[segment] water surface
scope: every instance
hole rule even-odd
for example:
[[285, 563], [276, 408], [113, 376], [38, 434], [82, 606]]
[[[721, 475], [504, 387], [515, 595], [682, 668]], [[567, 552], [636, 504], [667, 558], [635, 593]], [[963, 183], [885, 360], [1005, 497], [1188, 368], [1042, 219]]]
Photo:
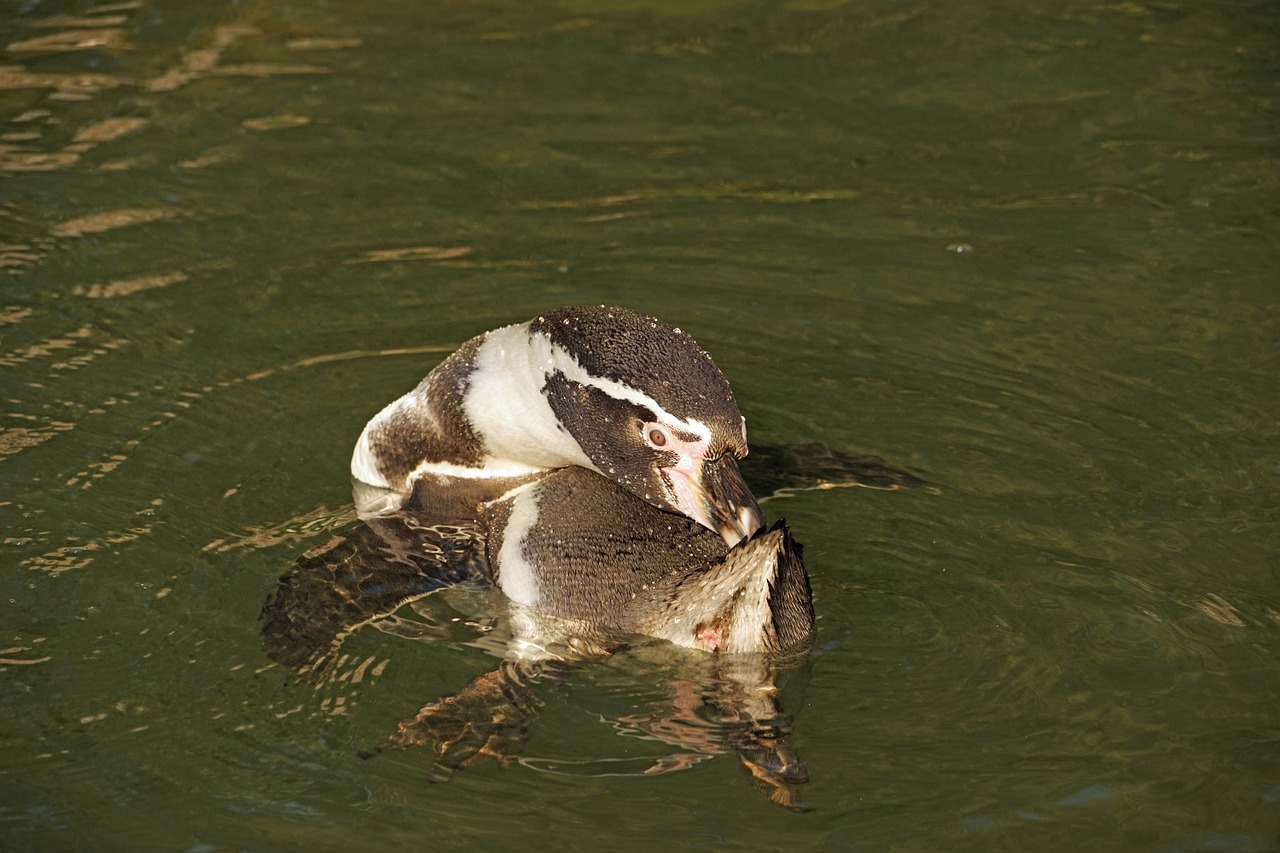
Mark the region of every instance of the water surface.
[[[2, 590], [0, 836], [6, 849], [310, 850], [391, 847], [691, 848], [1280, 850], [1280, 539], [1276, 265], [1280, 255], [1278, 10], [1268, 3], [647, 3], [314, 3], [10, 2], [0, 15], [0, 301]], [[693, 333], [732, 380], [756, 443], [810, 443], [879, 455], [938, 484], [941, 492], [850, 489], [802, 493], [766, 504], [804, 541], [820, 619], [818, 651], [783, 691], [795, 747], [809, 762], [808, 815], [772, 807], [744, 781], [733, 756], [690, 751], [689, 770], [642, 776], [671, 746], [622, 733], [616, 721], [672, 706], [671, 673], [640, 655], [621, 655], [548, 692], [522, 765], [468, 769], [443, 786], [426, 784], [424, 758], [409, 751], [359, 760], [403, 718], [494, 665], [446, 601], [402, 614], [403, 625], [443, 625], [435, 643], [365, 629], [346, 643], [342, 676], [317, 688], [291, 679], [263, 653], [255, 617], [279, 574], [349, 519], [348, 455], [363, 422], [469, 336], [561, 304], [603, 302], [643, 308]]]

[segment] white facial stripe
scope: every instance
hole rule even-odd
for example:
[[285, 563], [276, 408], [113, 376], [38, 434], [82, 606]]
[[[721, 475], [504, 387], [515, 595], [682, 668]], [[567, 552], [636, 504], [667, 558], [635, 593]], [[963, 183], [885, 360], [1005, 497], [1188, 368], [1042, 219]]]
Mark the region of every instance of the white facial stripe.
[[681, 419], [668, 412], [651, 397], [635, 388], [609, 379], [591, 375], [569, 352], [553, 344], [548, 336], [541, 334], [530, 335], [531, 349], [536, 350], [538, 361], [546, 365], [544, 375], [558, 371], [574, 382], [601, 390], [612, 398], [633, 403], [648, 409], [654, 413], [658, 420], [681, 431], [695, 434], [705, 441], [710, 441], [711, 432], [705, 423], [695, 418]]

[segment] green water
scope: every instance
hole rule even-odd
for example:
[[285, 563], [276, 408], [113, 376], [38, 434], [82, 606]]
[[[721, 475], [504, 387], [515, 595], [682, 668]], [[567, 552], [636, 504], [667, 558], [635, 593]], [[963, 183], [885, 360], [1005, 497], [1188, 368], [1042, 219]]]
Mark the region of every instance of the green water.
[[[7, 2], [0, 13], [0, 525], [0, 846], [6, 850], [721, 849], [1280, 851], [1280, 416], [1277, 357], [1280, 340], [1280, 8], [1267, 2], [631, 3], [237, 2]], [[620, 735], [613, 720], [670, 703], [671, 683], [624, 655], [547, 692], [522, 765], [477, 767], [433, 786], [413, 751], [357, 759], [408, 715], [494, 665], [462, 632], [428, 644], [369, 629], [348, 640], [342, 678], [316, 688], [292, 681], [264, 655], [255, 618], [263, 600], [298, 554], [326, 542], [350, 504], [346, 460], [364, 421], [468, 336], [560, 304], [602, 302], [643, 308], [693, 333], [731, 379], [756, 443], [815, 443], [880, 455], [939, 484], [941, 492], [807, 491], [766, 505], [804, 541], [819, 615], [819, 649], [782, 694], [811, 775], [805, 815], [772, 806], [746, 783], [732, 755], [701, 755], [684, 771], [644, 777], [637, 769], [674, 747]]]

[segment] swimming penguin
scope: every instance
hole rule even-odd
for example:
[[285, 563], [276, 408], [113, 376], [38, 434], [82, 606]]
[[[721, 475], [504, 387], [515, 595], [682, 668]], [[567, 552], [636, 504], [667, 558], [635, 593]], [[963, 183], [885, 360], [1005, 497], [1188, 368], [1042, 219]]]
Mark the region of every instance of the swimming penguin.
[[[782, 523], [765, 530], [763, 514], [737, 467], [747, 452], [745, 423], [724, 375], [686, 333], [628, 309], [564, 308], [473, 338], [437, 366], [416, 388], [377, 413], [361, 433], [350, 462], [360, 523], [300, 557], [263, 608], [263, 636], [270, 656], [309, 678], [337, 677], [344, 637], [411, 600], [459, 583], [490, 584], [502, 592], [510, 637], [503, 666], [403, 723], [392, 747], [431, 743], [447, 770], [506, 753], [495, 746], [504, 736], [518, 738], [535, 702], [521, 668], [584, 660], [612, 652], [641, 634], [704, 652], [719, 674], [708, 700], [734, 723], [731, 740], [745, 767], [776, 801], [793, 807], [789, 786], [806, 778], [802, 764], [789, 754], [773, 685], [776, 659], [808, 647], [815, 626], [809, 583], [797, 546]], [[778, 490], [860, 485], [898, 489], [923, 482], [862, 457], [792, 448], [769, 455], [761, 471]], [[466, 732], [467, 746], [449, 732]]]
[[366, 425], [353, 451], [351, 466], [359, 514], [364, 519], [407, 509], [438, 521], [475, 519], [481, 505], [555, 470], [575, 466], [594, 472], [656, 508], [686, 515], [733, 545], [764, 525], [760, 507], [738, 471], [738, 461], [748, 454], [745, 422], [723, 373], [687, 333], [630, 309], [603, 307], [561, 307], [525, 323], [504, 327], [470, 339], [428, 374], [416, 388], [388, 405]]
[[[515, 601], [537, 599], [554, 610], [596, 601], [622, 578], [649, 577], [634, 564], [647, 553], [644, 571], [691, 572], [722, 563], [732, 546], [761, 529], [764, 515], [737, 468], [747, 451], [745, 422], [724, 375], [688, 334], [655, 319], [621, 307], [567, 307], [472, 338], [437, 366], [416, 388], [388, 405], [365, 425], [350, 460], [357, 510], [364, 524], [300, 559], [263, 610], [263, 632], [273, 656], [300, 673], [320, 674], [335, 660], [340, 643], [359, 625], [390, 613], [406, 601], [464, 581], [494, 582], [493, 566], [499, 567], [504, 591]], [[659, 636], [663, 626], [634, 611], [610, 614], [614, 628]], [[757, 542], [733, 561], [761, 573], [769, 555]], [[615, 536], [630, 538], [630, 553], [605, 555], [602, 549]], [[707, 635], [702, 646], [715, 651], [744, 644]], [[552, 541], [570, 562], [547, 560]], [[611, 561], [586, 571], [596, 554]]]

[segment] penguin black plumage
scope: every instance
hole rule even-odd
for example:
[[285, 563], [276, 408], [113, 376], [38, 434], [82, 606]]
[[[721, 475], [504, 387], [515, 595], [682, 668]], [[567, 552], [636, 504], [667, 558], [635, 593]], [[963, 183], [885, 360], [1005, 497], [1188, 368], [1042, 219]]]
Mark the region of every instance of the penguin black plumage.
[[676, 645], [718, 653], [769, 653], [794, 651], [812, 639], [814, 623], [810, 584], [797, 545], [781, 521], [730, 548], [718, 537], [686, 518], [656, 509], [595, 474], [580, 468], [565, 468], [503, 497], [484, 508], [489, 530], [487, 552], [495, 584], [515, 603], [612, 635], [642, 634], [668, 640]]

